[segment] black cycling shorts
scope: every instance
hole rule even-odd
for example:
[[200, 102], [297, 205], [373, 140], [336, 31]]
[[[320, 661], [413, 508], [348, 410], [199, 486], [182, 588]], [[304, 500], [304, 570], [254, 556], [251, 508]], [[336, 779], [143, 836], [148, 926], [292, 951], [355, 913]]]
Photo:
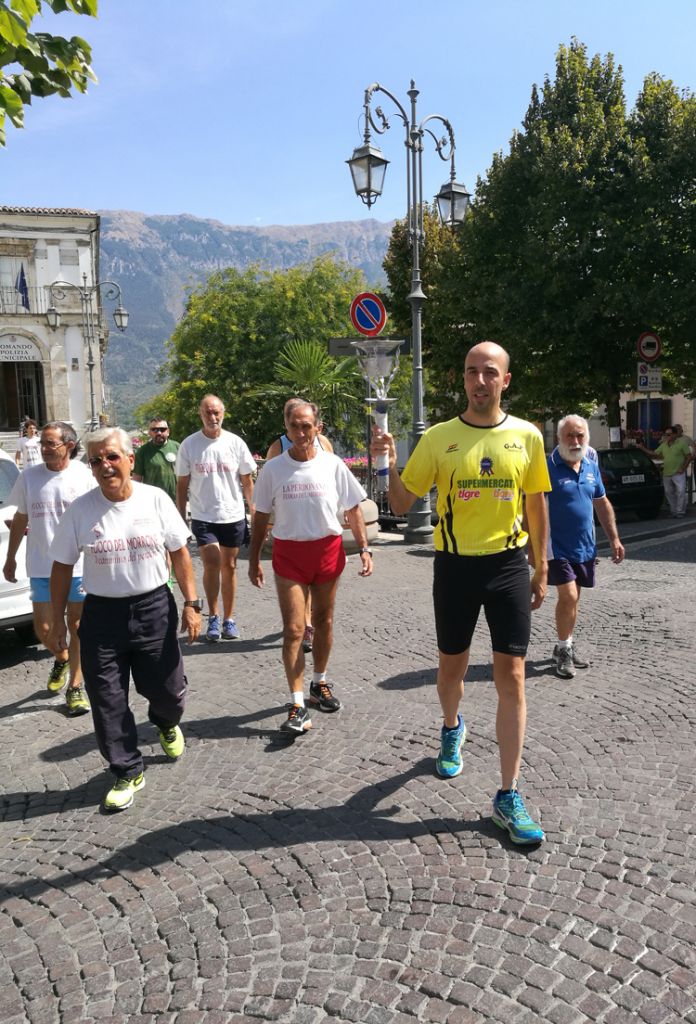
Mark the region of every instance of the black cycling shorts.
[[493, 652], [517, 656], [526, 656], [531, 630], [531, 595], [528, 563], [523, 549], [514, 549], [490, 555], [464, 556], [439, 551], [435, 552], [433, 590], [436, 630], [439, 651], [451, 656], [464, 653], [470, 646], [480, 611], [483, 606], [490, 632]]

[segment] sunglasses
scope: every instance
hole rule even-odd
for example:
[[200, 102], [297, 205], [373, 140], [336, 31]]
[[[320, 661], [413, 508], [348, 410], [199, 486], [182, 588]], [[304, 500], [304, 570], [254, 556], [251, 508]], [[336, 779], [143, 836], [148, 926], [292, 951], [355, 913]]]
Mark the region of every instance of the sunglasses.
[[122, 454], [114, 452], [109, 452], [102, 456], [93, 456], [88, 459], [89, 465], [94, 468], [99, 467], [103, 461], [106, 461], [113, 464], [118, 462], [123, 458]]
[[151, 427], [149, 432], [163, 433], [168, 431], [170, 427]]

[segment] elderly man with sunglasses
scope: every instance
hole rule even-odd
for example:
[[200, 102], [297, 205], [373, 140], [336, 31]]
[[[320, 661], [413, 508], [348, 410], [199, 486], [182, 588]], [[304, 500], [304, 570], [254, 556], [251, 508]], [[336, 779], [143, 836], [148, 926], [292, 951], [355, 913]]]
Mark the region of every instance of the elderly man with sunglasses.
[[187, 543], [188, 531], [171, 500], [161, 490], [131, 480], [134, 457], [129, 436], [118, 428], [106, 428], [90, 434], [87, 443], [88, 460], [98, 487], [73, 503], [63, 517], [52, 544], [51, 597], [55, 622], [49, 637], [57, 649], [63, 642], [62, 614], [66, 604], [73, 563], [84, 554], [83, 583], [86, 595], [80, 627], [82, 666], [99, 748], [117, 779], [102, 803], [106, 811], [122, 811], [132, 804], [135, 793], [145, 785], [143, 760], [138, 744], [135, 720], [127, 699], [131, 672], [136, 691], [148, 701], [148, 718], [158, 730], [160, 744], [169, 760], [176, 760], [184, 753], [185, 741], [179, 725], [184, 709], [186, 681], [177, 635], [178, 615], [173, 595], [168, 587], [167, 550], [184, 598], [182, 626], [191, 644], [200, 632], [200, 610]]

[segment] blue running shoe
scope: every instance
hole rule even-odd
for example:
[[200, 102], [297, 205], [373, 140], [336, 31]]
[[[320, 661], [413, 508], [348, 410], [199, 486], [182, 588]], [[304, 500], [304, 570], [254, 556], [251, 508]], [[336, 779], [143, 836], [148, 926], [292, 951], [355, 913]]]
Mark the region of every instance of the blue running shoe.
[[458, 715], [458, 727], [450, 729], [443, 726], [441, 732], [441, 746], [440, 753], [436, 760], [436, 771], [439, 776], [445, 778], [452, 778], [457, 776], [462, 772], [463, 766], [461, 755], [461, 748], [466, 738], [466, 727], [461, 715]]
[[523, 799], [515, 788], [508, 791], [498, 790], [493, 802], [492, 820], [500, 827], [508, 831], [511, 841], [520, 845], [531, 845], [538, 844], [544, 841], [545, 835], [539, 824], [534, 821], [527, 812]]
[[220, 619], [218, 615], [209, 615], [208, 627], [206, 637], [209, 642], [218, 642], [221, 636], [220, 623]]
[[222, 640], [234, 640], [240, 638], [240, 633], [238, 627], [233, 619], [225, 619], [222, 624]]

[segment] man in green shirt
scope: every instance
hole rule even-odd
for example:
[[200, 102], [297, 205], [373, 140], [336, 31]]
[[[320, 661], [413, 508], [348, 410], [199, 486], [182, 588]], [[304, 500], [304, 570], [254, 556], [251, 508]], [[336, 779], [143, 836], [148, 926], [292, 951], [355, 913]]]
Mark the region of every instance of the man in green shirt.
[[161, 417], [156, 417], [151, 420], [149, 428], [150, 440], [138, 448], [135, 455], [134, 469], [132, 479], [161, 488], [174, 502], [176, 493], [176, 479], [175, 466], [179, 443], [170, 440], [167, 420]]
[[652, 459], [662, 459], [663, 480], [665, 493], [672, 517], [677, 518], [685, 516], [686, 512], [686, 469], [692, 460], [691, 448], [688, 443], [683, 437], [679, 437], [674, 427], [668, 427], [665, 431], [662, 443], [653, 451], [642, 445], [637, 446]]

